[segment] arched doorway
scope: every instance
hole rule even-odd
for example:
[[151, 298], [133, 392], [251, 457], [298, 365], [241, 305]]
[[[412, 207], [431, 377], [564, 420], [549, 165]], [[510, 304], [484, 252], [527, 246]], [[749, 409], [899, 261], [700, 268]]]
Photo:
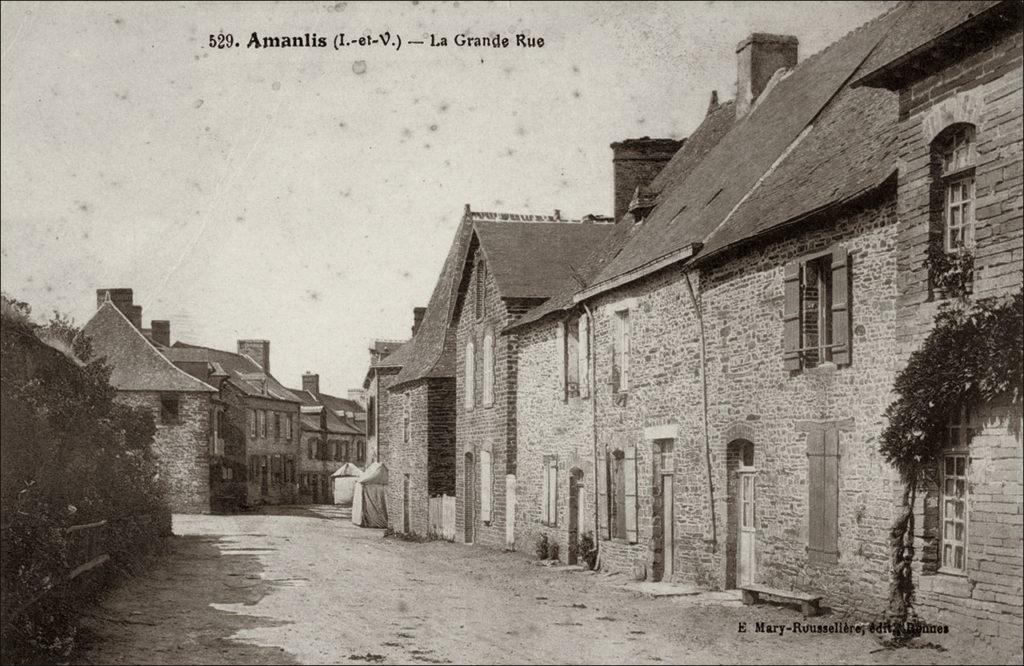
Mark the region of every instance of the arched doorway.
[[474, 455], [468, 451], [465, 455], [464, 470], [464, 542], [470, 544], [474, 542], [475, 503], [474, 480], [475, 473], [474, 460]]
[[568, 546], [567, 561], [569, 565], [578, 564], [579, 554], [580, 497], [584, 473], [580, 468], [574, 468], [570, 471], [569, 482], [568, 521]]
[[748, 440], [737, 439], [727, 445], [728, 492], [727, 539], [727, 561], [726, 582], [727, 588], [734, 588], [741, 585], [754, 583], [756, 578], [756, 517], [757, 513], [755, 451], [754, 444]]

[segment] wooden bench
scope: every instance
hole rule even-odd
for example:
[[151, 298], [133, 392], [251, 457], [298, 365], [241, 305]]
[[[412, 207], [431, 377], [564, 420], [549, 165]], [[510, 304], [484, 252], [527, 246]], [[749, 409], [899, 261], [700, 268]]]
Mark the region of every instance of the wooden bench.
[[745, 605], [751, 605], [758, 602], [760, 595], [766, 595], [783, 599], [799, 602], [804, 616], [817, 616], [819, 611], [820, 596], [803, 593], [798, 591], [778, 589], [756, 584], [738, 586], [742, 593], [742, 600]]

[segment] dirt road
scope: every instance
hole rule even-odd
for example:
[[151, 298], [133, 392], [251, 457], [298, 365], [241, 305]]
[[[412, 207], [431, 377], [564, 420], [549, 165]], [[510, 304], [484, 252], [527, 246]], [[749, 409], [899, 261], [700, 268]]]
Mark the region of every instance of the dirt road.
[[[620, 586], [624, 581], [590, 573], [571, 573], [537, 566], [523, 553], [503, 553], [442, 542], [414, 543], [382, 538], [382, 531], [355, 528], [338, 508], [279, 508], [274, 515], [214, 516], [176, 516], [174, 544], [149, 572], [111, 593], [85, 620], [79, 663], [719, 663], [959, 663], [979, 656], [948, 640], [949, 651], [930, 649], [881, 651], [873, 638], [848, 635], [807, 635], [755, 633], [754, 623], [787, 624], [804, 619], [790, 609], [772, 606], [745, 607], [725, 594], [650, 599]], [[821, 624], [837, 621], [827, 616], [813, 619]], [[740, 622], [747, 622], [748, 632], [738, 633]]]

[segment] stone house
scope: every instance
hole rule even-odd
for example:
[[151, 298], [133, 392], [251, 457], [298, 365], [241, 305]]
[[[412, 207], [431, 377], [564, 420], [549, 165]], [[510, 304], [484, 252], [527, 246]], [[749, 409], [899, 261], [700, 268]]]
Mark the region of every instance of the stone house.
[[346, 399], [322, 393], [319, 387], [319, 374], [305, 373], [302, 378], [303, 389], [288, 389], [301, 400], [300, 439], [298, 462], [298, 498], [300, 502], [321, 503], [333, 503], [333, 485], [330, 475], [347, 462], [351, 462], [361, 467], [366, 467], [365, 423], [356, 421], [353, 408], [358, 409], [358, 405]]
[[[555, 530], [570, 556], [573, 510], [590, 517], [584, 500], [572, 507], [573, 482], [591, 487], [601, 567], [721, 588], [754, 582], [821, 594], [832, 608], [872, 616], [885, 606], [888, 580], [887, 531], [899, 503], [900, 481], [877, 450], [895, 374], [929, 328], [936, 305], [935, 277], [918, 269], [931, 238], [943, 239], [945, 252], [966, 244], [975, 255], [974, 294], [998, 294], [1019, 289], [1021, 281], [1020, 5], [1011, 3], [944, 3], [940, 8], [903, 4], [798, 64], [796, 38], [756, 34], [738, 45], [737, 100], [722, 106], [713, 101], [706, 120], [649, 184], [639, 181], [604, 250], [593, 256], [584, 286], [568, 286], [505, 333], [519, 338], [518, 437], [522, 531]], [[1020, 643], [1021, 537], [1020, 406], [988, 406], [971, 421], [950, 424], [958, 444], [946, 459], [945, 482], [922, 500], [923, 573], [918, 602], [939, 614], [928, 619], [966, 627], [995, 642]], [[575, 372], [590, 378], [589, 397], [573, 401], [565, 361], [573, 328], [591, 338]], [[579, 443], [589, 426], [591, 453]], [[586, 484], [588, 470], [596, 470], [596, 484]]]
[[[1022, 105], [1024, 46], [1021, 3], [1011, 2], [949, 3], [941, 9], [913, 4], [868, 61], [856, 84], [889, 90], [898, 95], [898, 277], [899, 289], [895, 341], [902, 362], [921, 344], [940, 305], [947, 300], [946, 264], [925, 259], [967, 253], [974, 266], [966, 275], [974, 299], [1020, 291], [1024, 270]], [[977, 406], [951, 418], [949, 447], [935, 476], [919, 490], [917, 512], [917, 606], [934, 621], [958, 625], [1020, 653], [1022, 638], [1022, 587], [1024, 546], [1021, 405], [1001, 404]]]
[[[380, 437], [380, 427], [387, 417], [382, 418], [381, 414], [387, 414], [390, 406], [388, 390], [401, 368], [396, 353], [405, 343], [398, 341], [375, 340], [369, 349], [370, 355], [370, 363], [363, 384], [365, 396], [365, 432], [368, 452], [367, 454], [368, 462], [380, 462], [386, 465], [388, 458], [388, 443]], [[397, 358], [393, 361], [389, 357], [393, 355]]]
[[168, 501], [172, 512], [189, 513], [210, 513], [213, 496], [217, 496], [217, 481], [211, 473], [223, 451], [223, 440], [218, 437], [218, 419], [222, 406], [218, 401], [216, 388], [182, 371], [167, 360], [141, 329], [142, 307], [134, 304], [132, 289], [97, 289], [97, 311], [83, 327], [82, 334], [91, 339], [94, 356], [105, 358], [111, 369], [110, 383], [117, 391], [117, 401], [136, 407], [146, 407], [152, 410], [156, 427], [153, 448], [160, 475], [167, 485]]
[[552, 216], [476, 212], [467, 210], [465, 217], [467, 238], [459, 272], [452, 276], [456, 289], [451, 325], [455, 332], [456, 402], [456, 487], [456, 529], [464, 541], [499, 548], [516, 548], [515, 525], [519, 461], [518, 452], [518, 339], [500, 333], [526, 312], [547, 300], [583, 269], [587, 258], [613, 229], [609, 219], [590, 216], [581, 220], [562, 219], [558, 211]]
[[221, 400], [225, 405], [223, 424], [225, 446], [232, 454], [225, 457], [219, 470], [213, 470], [212, 474], [232, 486], [232, 492], [223, 501], [234, 505], [283, 504], [296, 502], [298, 478], [300, 399], [285, 388], [270, 372], [270, 343], [266, 340], [239, 340], [236, 353], [176, 341], [172, 346], [163, 350], [164, 355], [178, 367], [218, 388]]

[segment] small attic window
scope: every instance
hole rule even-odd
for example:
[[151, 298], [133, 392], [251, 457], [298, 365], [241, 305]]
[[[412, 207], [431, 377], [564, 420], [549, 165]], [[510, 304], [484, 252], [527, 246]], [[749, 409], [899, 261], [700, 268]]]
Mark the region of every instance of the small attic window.
[[178, 396], [174, 395], [163, 395], [160, 399], [160, 422], [165, 425], [176, 424], [180, 422], [180, 417], [179, 413], [180, 405]]

